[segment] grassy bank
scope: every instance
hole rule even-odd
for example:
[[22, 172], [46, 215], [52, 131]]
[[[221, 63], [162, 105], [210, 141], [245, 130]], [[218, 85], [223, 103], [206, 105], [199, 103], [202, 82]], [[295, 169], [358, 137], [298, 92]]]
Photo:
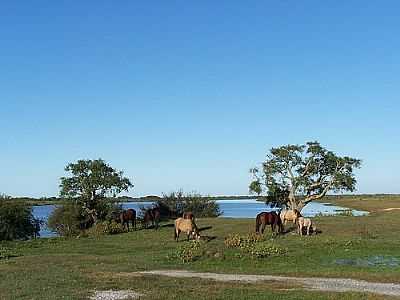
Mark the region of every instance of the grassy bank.
[[398, 230], [400, 223], [400, 211], [377, 211], [384, 208], [400, 207], [399, 198], [384, 200], [370, 198], [358, 202], [353, 199], [338, 200], [334, 204], [366, 210], [376, 211], [365, 217], [340, 216], [315, 218], [317, 224], [322, 233], [316, 236], [300, 237], [290, 232], [273, 240], [274, 244], [287, 250], [287, 254], [261, 259], [238, 255], [236, 249], [227, 249], [224, 244], [224, 238], [232, 233], [244, 234], [254, 231], [254, 220], [246, 219], [201, 219], [197, 222], [202, 234], [210, 239], [206, 244], [207, 251], [212, 254], [203, 256], [194, 262], [186, 263], [171, 257], [171, 253], [176, 253], [176, 248], [188, 242], [174, 243], [172, 223], [163, 223], [163, 227], [157, 231], [150, 229], [116, 235], [94, 238], [65, 239], [61, 238], [45, 239], [23, 242], [11, 242], [0, 244], [19, 256], [0, 260], [0, 299], [86, 299], [94, 289], [132, 289], [146, 294], [143, 299], [334, 299], [338, 298], [351, 299], [386, 299], [387, 297], [357, 293], [336, 294], [302, 290], [295, 287], [273, 282], [259, 284], [217, 283], [212, 281], [195, 279], [176, 279], [152, 276], [139, 276], [131, 272], [158, 269], [181, 269], [225, 273], [258, 274], [271, 274], [299, 276], [343, 277], [382, 282], [400, 282], [400, 266], [379, 265], [371, 266], [352, 264], [338, 264], [336, 260], [367, 261], [374, 256], [400, 260]]

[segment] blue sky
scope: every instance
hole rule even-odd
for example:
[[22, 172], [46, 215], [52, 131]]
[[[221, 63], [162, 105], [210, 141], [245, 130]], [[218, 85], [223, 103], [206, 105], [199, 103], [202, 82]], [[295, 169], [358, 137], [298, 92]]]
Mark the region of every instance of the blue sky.
[[260, 1], [247, 5], [242, 1], [145, 1], [141, 3], [132, 1], [87, 1], [82, 2], [38, 1], [14, 3], [0, 2], [0, 139], [0, 192], [16, 196], [52, 196], [58, 193], [59, 177], [64, 175], [63, 168], [67, 163], [83, 158], [102, 158], [118, 169], [122, 169], [135, 185], [130, 195], [158, 194], [182, 188], [187, 191], [195, 190], [204, 194], [246, 194], [250, 178], [247, 170], [263, 160], [268, 149], [274, 146], [317, 140], [333, 151], [363, 159], [363, 168], [357, 172], [359, 193], [400, 193], [399, 152], [400, 23], [398, 2], [334, 1]]

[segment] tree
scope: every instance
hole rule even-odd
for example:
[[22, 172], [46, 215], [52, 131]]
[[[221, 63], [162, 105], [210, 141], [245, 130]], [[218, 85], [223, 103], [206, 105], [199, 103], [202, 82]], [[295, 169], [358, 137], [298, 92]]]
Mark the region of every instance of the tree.
[[347, 191], [353, 192], [355, 189], [356, 181], [353, 170], [361, 166], [361, 160], [345, 156], [341, 157], [332, 152], [325, 149], [317, 142], [309, 142], [304, 145], [287, 145], [276, 148], [272, 148], [266, 159], [262, 164], [261, 168], [254, 168], [250, 170], [253, 179], [249, 187], [250, 192], [260, 195], [266, 191], [266, 201], [278, 205], [300, 210], [311, 201], [317, 200], [322, 198], [330, 191], [336, 192]]
[[79, 160], [75, 163], [70, 163], [65, 167], [65, 171], [73, 173], [71, 177], [61, 177], [60, 192], [60, 196], [68, 199], [72, 199], [83, 206], [84, 211], [96, 222], [97, 218], [101, 212], [99, 208], [105, 205], [100, 201], [109, 196], [117, 197], [115, 196], [123, 191], [128, 191], [133, 185], [128, 178], [123, 177], [123, 171], [117, 171], [107, 164], [101, 159], [95, 160]]

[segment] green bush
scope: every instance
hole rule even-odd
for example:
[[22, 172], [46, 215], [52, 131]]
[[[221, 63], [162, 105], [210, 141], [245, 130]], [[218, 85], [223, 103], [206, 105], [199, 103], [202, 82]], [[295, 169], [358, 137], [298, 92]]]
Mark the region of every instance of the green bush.
[[231, 248], [236, 248], [241, 250], [242, 252], [247, 253], [256, 258], [261, 258], [274, 255], [279, 255], [286, 254], [287, 250], [278, 246], [273, 244], [272, 242], [266, 241], [264, 236], [252, 233], [246, 235], [232, 234], [225, 238], [224, 242], [226, 247]]
[[286, 253], [288, 251], [285, 249], [274, 245], [269, 242], [265, 242], [260, 242], [256, 243], [250, 248], [247, 249], [248, 253], [252, 256], [258, 258], [262, 258], [275, 255], [282, 255]]
[[156, 206], [160, 207], [161, 216], [165, 218], [173, 218], [180, 217], [185, 212], [191, 212], [197, 217], [216, 217], [222, 214], [221, 213], [219, 206], [216, 201], [208, 198], [196, 193], [183, 193], [183, 191], [179, 191], [177, 192], [173, 192], [169, 194], [163, 194], [162, 198], [156, 201]]
[[184, 263], [186, 263], [194, 261], [200, 258], [204, 253], [204, 242], [197, 240], [192, 240], [192, 241], [181, 243], [172, 254], [169, 258], [177, 259]]
[[73, 236], [78, 235], [81, 229], [83, 229], [84, 225], [87, 221], [82, 215], [82, 209], [80, 206], [73, 204], [66, 204], [56, 208], [48, 218], [48, 228], [62, 236]]
[[28, 239], [39, 235], [41, 221], [33, 217], [32, 211], [32, 207], [26, 205], [22, 203], [18, 203], [1, 199], [0, 202], [0, 240]]
[[97, 215], [97, 224], [96, 226], [93, 218], [87, 213], [82, 204], [78, 202], [73, 204], [69, 203], [62, 206], [57, 207], [50, 216], [48, 222], [48, 228], [62, 236], [75, 236], [81, 234], [83, 230], [87, 230], [92, 227], [99, 227], [94, 229], [89, 233], [96, 235], [95, 231], [102, 231], [102, 222], [107, 222], [107, 233], [118, 233], [121, 231], [116, 224], [116, 220], [119, 220], [119, 214], [122, 210], [121, 205], [112, 202], [106, 199], [101, 199], [96, 202], [94, 209]]
[[86, 231], [86, 235], [91, 236], [99, 236], [107, 234], [117, 234], [125, 232], [125, 230], [121, 224], [114, 221], [105, 221], [96, 224], [90, 228]]

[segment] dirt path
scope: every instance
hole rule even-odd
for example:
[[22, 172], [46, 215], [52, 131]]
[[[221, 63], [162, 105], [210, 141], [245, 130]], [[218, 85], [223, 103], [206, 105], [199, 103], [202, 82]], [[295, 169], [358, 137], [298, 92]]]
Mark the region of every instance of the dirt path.
[[138, 272], [138, 274], [149, 275], [158, 275], [171, 277], [184, 278], [193, 277], [205, 279], [210, 279], [218, 281], [237, 281], [251, 283], [251, 282], [268, 281], [277, 281], [289, 283], [300, 284], [307, 289], [337, 292], [365, 292], [393, 296], [400, 296], [400, 284], [394, 283], [377, 283], [351, 279], [341, 278], [303, 278], [279, 276], [267, 275], [255, 275], [233, 274], [203, 273], [192, 272], [180, 270], [156, 270], [154, 271], [150, 271]]

